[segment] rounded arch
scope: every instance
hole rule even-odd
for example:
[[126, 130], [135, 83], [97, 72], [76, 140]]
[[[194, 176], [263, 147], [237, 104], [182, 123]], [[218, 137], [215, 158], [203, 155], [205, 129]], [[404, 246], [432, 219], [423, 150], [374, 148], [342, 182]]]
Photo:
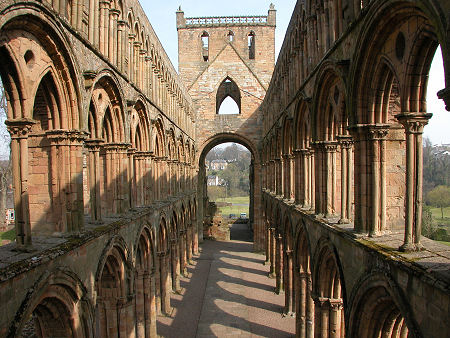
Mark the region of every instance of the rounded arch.
[[117, 235], [110, 239], [107, 245], [104, 249], [100, 257], [99, 262], [95, 276], [96, 283], [98, 282], [101, 275], [105, 266], [106, 261], [109, 255], [113, 252], [118, 259], [122, 260], [128, 270], [131, 268], [132, 264], [130, 261], [129, 251], [126, 243], [122, 236]]
[[141, 100], [138, 100], [134, 106], [131, 113], [130, 136], [130, 142], [137, 151], [146, 152], [150, 150], [150, 134], [149, 136], [150, 128], [150, 123], [145, 103]]
[[344, 276], [337, 251], [333, 244], [327, 238], [322, 238], [318, 243], [314, 257], [314, 262], [312, 274], [312, 288], [314, 297], [316, 313], [319, 311], [323, 314], [315, 318], [315, 323], [314, 330], [334, 332], [338, 336], [344, 336], [345, 327], [344, 322], [344, 310], [346, 307], [346, 294]]
[[321, 66], [318, 72], [317, 79], [315, 83], [315, 99], [313, 102], [313, 108], [312, 135], [315, 140], [332, 141], [336, 141], [336, 136], [348, 134], [347, 128], [346, 109], [347, 93], [345, 85], [345, 78], [340, 68], [330, 61], [326, 61]]
[[203, 143], [200, 147], [199, 156], [199, 164], [203, 163], [206, 156], [209, 151], [216, 146], [222, 143], [233, 142], [240, 144], [249, 149], [252, 154], [252, 158], [254, 161], [254, 163], [260, 163], [260, 157], [256, 147], [248, 138], [239, 134], [233, 133], [221, 133], [214, 135], [209, 138], [205, 141]]
[[159, 225], [157, 240], [157, 251], [160, 253], [165, 253], [169, 251], [169, 234], [170, 234], [167, 227], [166, 216], [164, 215], [165, 216], [162, 215], [160, 220]]
[[8, 336], [19, 336], [26, 325], [28, 330], [33, 327], [37, 336], [46, 336], [61, 335], [62, 331], [66, 337], [88, 337], [93, 336], [92, 328], [93, 324], [93, 308], [87, 297], [87, 290], [78, 277], [78, 276], [68, 269], [59, 268], [51, 272], [46, 273], [39, 279], [35, 285], [28, 293], [18, 311], [12, 325], [9, 330]]
[[[439, 13], [443, 9], [437, 8], [438, 4], [427, 1], [414, 2], [408, 1], [396, 1], [394, 2], [379, 2], [369, 7], [364, 28], [358, 38], [357, 45], [362, 46], [355, 53], [355, 61], [351, 64], [350, 76], [356, 80], [350, 83], [351, 100], [350, 98], [352, 124], [373, 123], [379, 119], [374, 112], [377, 102], [379, 84], [373, 81], [373, 76], [383, 57], [389, 59], [397, 74], [402, 74], [399, 80], [400, 111], [414, 113], [425, 112], [426, 108], [425, 102], [428, 70], [437, 44], [441, 43], [444, 59], [444, 68], [449, 70], [448, 57], [448, 43], [445, 39], [446, 33], [446, 25]], [[449, 83], [449, 72], [446, 71], [446, 83]], [[387, 46], [389, 41], [395, 41]], [[405, 45], [402, 41], [409, 41]]]
[[360, 279], [353, 289], [349, 304], [350, 308], [349, 315], [349, 337], [367, 336], [368, 337], [383, 334], [384, 337], [396, 337], [401, 336], [422, 337], [406, 297], [395, 281], [386, 272], [374, 271]]
[[[93, 109], [89, 109], [88, 126], [88, 130], [91, 134], [91, 138], [103, 139], [107, 142], [125, 142], [126, 139], [125, 134], [128, 128], [124, 114], [125, 110], [123, 91], [115, 74], [108, 70], [104, 69], [98, 73], [94, 81], [90, 95], [90, 105]], [[91, 130], [94, 126], [97, 130]]]
[[293, 136], [294, 140], [294, 144], [297, 149], [305, 149], [309, 148], [311, 140], [311, 122], [310, 111], [308, 103], [309, 98], [303, 97], [298, 102], [295, 110], [294, 121], [294, 134]]
[[[331, 279], [327, 280], [324, 276], [333, 274], [333, 279], [339, 278], [342, 294], [342, 298], [346, 304], [346, 294], [344, 276], [341, 263], [336, 249], [332, 242], [326, 238], [320, 238], [313, 257], [313, 286], [314, 292], [319, 296], [323, 290], [323, 294], [331, 294], [335, 292], [334, 288], [330, 288]], [[321, 281], [325, 282], [324, 286], [327, 286], [321, 290]], [[326, 269], [328, 264], [331, 264], [332, 270]], [[321, 273], [324, 278], [321, 279]]]
[[152, 150], [155, 155], [155, 156], [160, 157], [166, 156], [166, 138], [163, 120], [160, 116], [153, 121], [153, 128], [151, 138], [152, 136], [151, 152]]
[[[81, 81], [80, 72], [70, 45], [66, 36], [52, 14], [42, 5], [35, 3], [13, 5], [3, 11], [0, 20], [1, 35], [0, 52], [0, 74], [6, 93], [8, 104], [8, 119], [18, 119], [22, 118], [31, 119], [37, 91], [41, 82], [51, 70], [50, 74], [53, 79], [54, 93], [59, 107], [53, 119], [59, 123], [53, 125], [53, 129], [81, 129], [83, 124], [81, 94], [80, 95]], [[27, 71], [26, 77], [22, 69]]]
[[155, 267], [155, 256], [156, 252], [155, 247], [155, 232], [152, 226], [148, 223], [144, 223], [138, 232], [134, 242], [135, 254], [134, 260], [134, 264], [137, 268], [138, 264], [138, 258], [139, 254], [138, 253], [140, 245], [141, 249], [145, 249], [146, 253], [146, 257], [149, 261], [148, 260], [149, 265], [148, 265], [146, 270], [150, 272], [153, 267]]

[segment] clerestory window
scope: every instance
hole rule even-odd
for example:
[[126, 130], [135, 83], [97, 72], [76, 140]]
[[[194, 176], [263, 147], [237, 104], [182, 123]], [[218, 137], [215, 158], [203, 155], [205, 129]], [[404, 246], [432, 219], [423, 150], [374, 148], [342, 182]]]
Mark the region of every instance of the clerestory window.
[[204, 32], [203, 32], [201, 37], [202, 45], [202, 53], [203, 59], [206, 63], [209, 59], [209, 35], [206, 31]]
[[252, 31], [251, 31], [248, 36], [248, 41], [249, 55], [249, 59], [255, 59], [255, 33]]

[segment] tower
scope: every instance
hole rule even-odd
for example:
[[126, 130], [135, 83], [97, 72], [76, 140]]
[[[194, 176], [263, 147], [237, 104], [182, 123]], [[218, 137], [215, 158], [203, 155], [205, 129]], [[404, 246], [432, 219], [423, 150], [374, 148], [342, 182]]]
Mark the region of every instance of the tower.
[[[198, 187], [199, 199], [206, 201], [206, 188], [204, 158], [210, 149], [216, 145], [225, 142], [236, 142], [245, 146], [252, 152], [253, 168], [255, 172], [260, 166], [259, 152], [257, 148], [262, 136], [262, 118], [259, 107], [264, 98], [272, 76], [275, 60], [275, 40], [276, 10], [271, 4], [267, 16], [202, 17], [192, 18], [185, 18], [184, 13], [180, 8], [177, 13], [179, 72], [197, 108], [196, 131], [199, 154], [197, 158], [199, 165], [199, 183]], [[255, 230], [262, 226], [260, 211], [260, 177], [251, 174], [251, 191], [256, 192], [250, 202], [250, 218]], [[219, 114], [221, 104], [229, 97], [236, 103], [238, 114], [224, 115]], [[202, 207], [199, 202], [199, 214], [202, 215]]]

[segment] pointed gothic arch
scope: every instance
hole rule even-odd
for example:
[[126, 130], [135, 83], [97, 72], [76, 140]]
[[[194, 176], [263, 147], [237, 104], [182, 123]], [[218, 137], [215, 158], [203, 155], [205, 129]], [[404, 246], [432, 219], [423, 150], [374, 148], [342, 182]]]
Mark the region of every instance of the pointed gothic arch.
[[216, 114], [219, 114], [220, 109], [222, 104], [228, 97], [232, 99], [236, 104], [238, 108], [238, 114], [242, 113], [241, 112], [241, 95], [240, 90], [235, 81], [231, 77], [227, 76], [221, 83], [217, 89], [216, 100]]

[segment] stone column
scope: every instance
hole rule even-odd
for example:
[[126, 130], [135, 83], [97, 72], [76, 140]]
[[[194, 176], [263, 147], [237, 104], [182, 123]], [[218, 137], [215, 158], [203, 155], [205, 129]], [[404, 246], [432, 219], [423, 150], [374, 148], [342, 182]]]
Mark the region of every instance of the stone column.
[[344, 336], [342, 330], [345, 328], [341, 327], [342, 321], [342, 317], [343, 303], [341, 299], [329, 299], [329, 306], [330, 310], [329, 317], [330, 321], [329, 326], [329, 337], [332, 338], [340, 338]]
[[122, 20], [118, 20], [117, 25], [117, 62], [117, 66], [121, 72], [126, 73], [126, 70], [124, 64], [124, 58], [126, 51], [126, 46], [125, 48], [126, 40], [126, 21]]
[[96, 32], [95, 27], [98, 27], [98, 23], [96, 26], [95, 21], [98, 20], [98, 15], [96, 15], [97, 12], [95, 7], [98, 5], [98, 1], [93, 0], [89, 0], [89, 24], [88, 22], [89, 28], [88, 37], [90, 42], [95, 46], [98, 47], [96, 41]]
[[69, 209], [71, 228], [71, 232], [78, 232], [84, 230], [84, 212], [83, 189], [83, 144], [87, 137], [85, 132], [75, 130], [67, 132], [68, 140], [69, 162], [70, 166], [69, 175], [69, 181], [71, 194], [69, 195], [70, 205], [66, 208]]
[[51, 181], [50, 189], [51, 191], [51, 199], [52, 219], [53, 223], [52, 230], [53, 233], [64, 234], [70, 231], [70, 227], [69, 220], [66, 213], [66, 206], [70, 202], [66, 199], [70, 193], [70, 187], [66, 179], [66, 173], [70, 170], [70, 166], [68, 162], [67, 145], [67, 137], [66, 130], [50, 130], [46, 132], [46, 138], [48, 139], [50, 146], [50, 154], [49, 158], [50, 162], [49, 171], [49, 177]]
[[147, 337], [152, 337], [156, 338], [157, 336], [157, 322], [156, 295], [156, 284], [155, 286], [156, 279], [155, 272], [155, 268], [152, 268], [149, 277], [150, 280], [148, 294], [149, 292], [149, 309], [150, 315], [149, 313], [150, 321], [150, 329], [148, 333], [147, 331]]
[[165, 314], [170, 315], [172, 309], [170, 305], [169, 282], [170, 284], [169, 273], [169, 255], [165, 252], [158, 252], [158, 256], [160, 260], [160, 265], [161, 291], [160, 289], [161, 297], [161, 312]]
[[[140, 75], [139, 84], [139, 88], [140, 88], [142, 92], [147, 93], [146, 83], [145, 78], [146, 80], [146, 64], [145, 60], [146, 58], [147, 52], [145, 49], [141, 48], [139, 51], [139, 56], [140, 72], [139, 77]], [[144, 47], [143, 43], [142, 43], [141, 47]]]
[[293, 316], [295, 311], [294, 308], [295, 304], [294, 303], [294, 296], [293, 269], [293, 259], [292, 250], [286, 250], [284, 256], [284, 266], [285, 272], [284, 276], [285, 280], [284, 282], [285, 292], [285, 301], [284, 314], [287, 315]]
[[5, 122], [11, 137], [11, 149], [12, 169], [14, 196], [15, 223], [16, 241], [17, 249], [21, 251], [26, 251], [31, 250], [32, 240], [29, 204], [28, 185], [28, 136], [32, 127], [35, 122], [30, 119], [20, 119], [16, 120], [6, 120]]
[[295, 176], [296, 170], [296, 158], [294, 154], [290, 154], [288, 160], [289, 158], [289, 199], [293, 204], [295, 201], [295, 186], [296, 174]]
[[315, 180], [316, 171], [316, 167], [314, 166], [316, 153], [313, 149], [310, 149], [309, 151], [308, 172], [309, 179], [308, 177], [309, 186], [308, 190], [309, 194], [310, 210], [315, 210], [316, 200], [316, 190], [315, 186], [316, 182]]
[[101, 204], [100, 181], [99, 158], [100, 148], [104, 140], [98, 139], [89, 139], [84, 142], [89, 152], [89, 186], [90, 206], [90, 210], [91, 222], [95, 224], [99, 224], [103, 223], [101, 213]]
[[99, 3], [99, 49], [102, 54], [107, 57], [108, 57], [108, 37], [109, 31], [108, 33], [109, 19], [109, 8], [110, 4], [109, 1], [101, 0]]
[[395, 116], [404, 127], [406, 132], [406, 194], [405, 199], [406, 203], [405, 214], [405, 225], [404, 244], [398, 249], [402, 251], [418, 251], [424, 249], [420, 241], [421, 237], [422, 215], [422, 198], [423, 176], [423, 144], [422, 139], [423, 129], [432, 115], [431, 113], [419, 114], [411, 114], [406, 113]]
[[293, 180], [294, 182], [294, 188], [293, 192], [295, 203], [296, 205], [303, 206], [302, 203], [302, 197], [305, 193], [304, 189], [304, 173], [302, 165], [302, 155], [300, 150], [296, 149], [295, 151], [294, 149], [294, 163], [295, 161], [294, 169], [295, 167]]
[[120, 13], [120, 11], [116, 9], [110, 9], [109, 32], [109, 52], [108, 50], [110, 62], [114, 64], [114, 65], [118, 65], [117, 59], [118, 61], [118, 36], [120, 35], [118, 29], [118, 21]]
[[386, 171], [384, 157], [385, 159], [385, 141], [388, 134], [388, 126], [384, 125], [370, 125], [368, 128], [369, 143], [372, 151], [372, 159], [371, 166], [372, 170], [371, 175], [371, 199], [370, 204], [372, 213], [369, 225], [369, 236], [373, 236], [381, 233], [385, 230], [386, 224], [385, 220], [386, 214]]
[[139, 204], [138, 193], [138, 184], [137, 179], [139, 179], [139, 165], [136, 165], [138, 160], [139, 155], [136, 152], [136, 148], [128, 148], [128, 166], [129, 170], [128, 171], [129, 193], [129, 208], [132, 209]]
[[140, 62], [140, 51], [142, 43], [139, 41], [135, 41], [139, 39], [138, 35], [137, 37], [136, 35], [136, 39], [133, 44], [133, 58], [134, 56], [133, 63], [133, 68], [131, 69], [133, 73], [133, 81], [136, 86], [140, 88], [140, 76], [142, 69], [141, 71]]
[[[135, 64], [134, 60], [135, 56], [134, 49], [134, 42], [136, 37], [134, 33], [129, 33], [128, 38], [128, 50], [129, 48], [128, 57], [128, 77], [131, 82], [135, 81], [134, 80], [134, 70]], [[129, 28], [132, 29], [132, 27]]]
[[276, 274], [276, 238], [275, 229], [274, 227], [270, 227], [270, 233], [271, 239], [270, 244], [271, 244], [269, 249], [270, 253], [269, 257], [270, 259], [270, 263], [269, 278], [275, 278]]
[[136, 298], [135, 303], [136, 301], [136, 311], [135, 309], [136, 317], [136, 332], [138, 337], [145, 337], [146, 326], [148, 318], [145, 309], [147, 301], [148, 303], [147, 294], [145, 291], [147, 291], [147, 284], [148, 282], [144, 276], [144, 271], [137, 271], [136, 281], [135, 282]]
[[351, 196], [352, 174], [352, 165], [353, 167], [352, 158], [352, 143], [351, 136], [343, 135], [338, 137], [341, 150], [341, 218], [338, 223], [342, 224], [349, 223], [351, 216], [351, 205], [352, 201]]
[[178, 240], [176, 239], [172, 239], [171, 242], [171, 251], [172, 273], [172, 290], [177, 293], [181, 291], [180, 282], [180, 264], [178, 248]]
[[266, 265], [270, 264], [270, 256], [271, 238], [271, 231], [269, 223], [267, 219], [267, 214], [264, 222], [266, 226], [266, 231], [265, 250], [265, 256], [266, 256], [265, 260], [264, 265]]
[[297, 288], [296, 297], [297, 306], [296, 307], [296, 332], [297, 336], [310, 338], [314, 337], [314, 302], [311, 296], [311, 276], [310, 272], [300, 271], [298, 274], [296, 281]]
[[281, 294], [283, 291], [283, 244], [283, 240], [281, 234], [277, 234], [279, 235], [276, 235], [276, 255], [275, 259], [276, 263], [275, 267], [276, 277], [276, 290], [275, 290], [277, 294]]

